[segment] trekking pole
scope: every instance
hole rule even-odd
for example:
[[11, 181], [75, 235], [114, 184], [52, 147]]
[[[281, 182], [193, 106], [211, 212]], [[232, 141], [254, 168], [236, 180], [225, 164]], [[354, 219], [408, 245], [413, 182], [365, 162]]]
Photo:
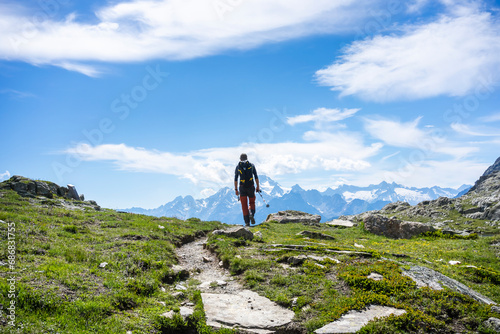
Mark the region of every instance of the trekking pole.
[[269, 205], [263, 197], [261, 193], [262, 191], [261, 190], [258, 192], [260, 196], [266, 205], [266, 206], [268, 209], [270, 205]]

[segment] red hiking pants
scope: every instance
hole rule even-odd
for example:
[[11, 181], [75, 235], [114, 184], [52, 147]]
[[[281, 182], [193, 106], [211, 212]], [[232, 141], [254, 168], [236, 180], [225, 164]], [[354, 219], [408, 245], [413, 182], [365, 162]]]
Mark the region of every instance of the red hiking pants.
[[249, 214], [249, 209], [251, 210], [255, 210], [255, 201], [256, 197], [240, 196], [240, 199], [242, 207], [243, 214], [244, 216], [248, 216]]
[[253, 187], [248, 188], [240, 187], [240, 201], [242, 206], [243, 216], [248, 216], [250, 212], [249, 213], [249, 209], [253, 211], [255, 211], [255, 202], [256, 198], [255, 193], [255, 188]]

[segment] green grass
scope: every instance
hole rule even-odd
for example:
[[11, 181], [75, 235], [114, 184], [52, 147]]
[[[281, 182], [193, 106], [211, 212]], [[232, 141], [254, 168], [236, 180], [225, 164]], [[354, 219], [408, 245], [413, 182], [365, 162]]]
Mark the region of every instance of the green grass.
[[[176, 245], [187, 239], [191, 239], [223, 226], [218, 222], [202, 222], [195, 219], [184, 221], [171, 218], [157, 218], [116, 212], [112, 210], [95, 211], [90, 209], [70, 211], [48, 203], [33, 205], [31, 199], [20, 197], [14, 191], [0, 191], [0, 219], [7, 223], [0, 225], [0, 261], [7, 262], [8, 223], [15, 226], [16, 271], [18, 280], [16, 284], [16, 324], [24, 327], [22, 333], [62, 332], [67, 333], [125, 333], [128, 329], [137, 333], [158, 332], [156, 316], [180, 304], [170, 297], [171, 287], [164, 280], [177, 260], [174, 252]], [[0, 304], [7, 305], [11, 301], [8, 297], [9, 286], [6, 281], [10, 271], [7, 266], [0, 266]], [[0, 332], [11, 333], [12, 327], [0, 325]], [[106, 267], [99, 267], [102, 262], [107, 262]], [[158, 225], [166, 227], [161, 230]]]
[[[187, 279], [174, 273], [171, 268], [176, 263], [175, 248], [179, 245], [223, 226], [220, 222], [204, 222], [197, 219], [181, 220], [122, 213], [104, 209], [67, 210], [45, 200], [38, 204], [11, 191], [1, 190], [0, 195], [0, 219], [7, 223], [0, 225], [0, 261], [7, 262], [7, 224], [15, 225], [16, 257], [16, 325], [23, 326], [22, 333], [159, 333], [183, 333], [189, 330], [205, 334], [217, 332], [206, 325], [201, 298], [195, 280], [189, 279], [184, 296], [174, 297], [175, 283]], [[411, 265], [427, 266], [457, 280], [495, 301], [500, 303], [500, 264], [498, 260], [498, 249], [490, 245], [500, 242], [500, 235], [485, 237], [451, 238], [440, 233], [434, 233], [407, 240], [393, 240], [366, 232], [361, 225], [347, 230], [324, 225], [314, 227], [297, 224], [265, 223], [252, 228], [253, 232], [262, 231], [263, 240], [247, 241], [211, 235], [207, 243], [235, 278], [248, 288], [295, 312], [295, 324], [305, 333], [311, 333], [318, 328], [337, 319], [350, 310], [360, 310], [371, 304], [391, 306], [407, 310], [405, 315], [372, 322], [362, 329], [360, 333], [492, 333], [481, 324], [492, 315], [489, 307], [449, 290], [437, 291], [418, 289], [410, 279], [402, 275], [402, 270]], [[170, 320], [160, 315], [170, 310], [178, 310], [183, 302], [195, 303], [195, 314], [185, 322], [179, 315]], [[8, 266], [0, 266], [0, 305], [9, 304]], [[315, 240], [295, 235], [305, 229], [334, 236], [335, 240]], [[307, 259], [297, 266], [290, 265], [287, 259], [301, 254], [321, 256], [322, 260]], [[376, 282], [366, 277], [374, 272], [384, 276], [384, 280]], [[10, 333], [12, 328], [0, 323], [0, 333]], [[275, 244], [304, 246], [300, 250], [281, 247]], [[365, 254], [341, 254], [333, 251], [365, 252]], [[449, 265], [450, 260], [461, 261], [460, 265]], [[230, 330], [220, 330], [216, 333], [234, 333]], [[479, 225], [485, 222], [475, 220], [473, 224]]]
[[[263, 233], [263, 242], [251, 242], [248, 247], [236, 247], [234, 240], [218, 236], [209, 238], [209, 244], [222, 258], [227, 259], [227, 267], [243, 281], [245, 285], [283, 306], [295, 310], [295, 321], [299, 322], [306, 332], [310, 332], [340, 317], [350, 310], [363, 308], [371, 304], [390, 306], [405, 309], [408, 313], [401, 317], [393, 317], [368, 325], [362, 333], [454, 333], [458, 331], [473, 333], [493, 333], [481, 324], [492, 315], [489, 306], [482, 305], [469, 298], [448, 290], [434, 291], [427, 289], [418, 289], [413, 281], [402, 274], [402, 268], [412, 265], [420, 265], [432, 268], [473, 288], [496, 302], [500, 302], [500, 266], [496, 253], [489, 245], [499, 237], [486, 237], [452, 238], [439, 232], [406, 240], [394, 240], [368, 233], [360, 226], [350, 229], [340, 229], [323, 225], [319, 227], [304, 226], [300, 224], [286, 224], [266, 223], [251, 229]], [[322, 261], [307, 260], [299, 266], [289, 266], [286, 259], [300, 254], [306, 254], [336, 258], [340, 263], [326, 258]], [[314, 240], [295, 235], [304, 230], [312, 230], [334, 236], [335, 240]], [[358, 256], [351, 254], [336, 254], [329, 250], [344, 250], [368, 252], [371, 256]], [[303, 250], [280, 249], [270, 244], [303, 245]], [[384, 281], [376, 281], [366, 278], [372, 272], [384, 275]], [[461, 265], [453, 266], [447, 263], [451, 260], [461, 261]], [[356, 248], [354, 244], [363, 245], [364, 249]], [[466, 267], [472, 264], [478, 268]]]

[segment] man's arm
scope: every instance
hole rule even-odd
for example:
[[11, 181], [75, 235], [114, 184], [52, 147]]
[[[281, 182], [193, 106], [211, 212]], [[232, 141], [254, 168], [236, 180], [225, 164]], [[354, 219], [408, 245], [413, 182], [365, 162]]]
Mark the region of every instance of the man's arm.
[[258, 175], [254, 164], [253, 167], [253, 171], [254, 177], [256, 184], [256, 191], [259, 192], [260, 192], [260, 185]]
[[235, 170], [235, 174], [234, 183], [235, 192], [236, 196], [239, 196], [238, 185], [238, 165]]

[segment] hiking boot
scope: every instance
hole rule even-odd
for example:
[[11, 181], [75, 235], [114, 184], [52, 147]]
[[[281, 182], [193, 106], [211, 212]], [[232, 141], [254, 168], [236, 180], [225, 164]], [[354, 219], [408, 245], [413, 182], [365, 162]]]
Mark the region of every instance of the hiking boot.
[[251, 224], [256, 224], [254, 217], [255, 213], [255, 209], [251, 209], [250, 212], [250, 217], [249, 215], [251, 222]]
[[246, 215], [248, 216], [244, 216], [244, 218], [245, 226], [249, 227], [250, 225], [250, 216]]

